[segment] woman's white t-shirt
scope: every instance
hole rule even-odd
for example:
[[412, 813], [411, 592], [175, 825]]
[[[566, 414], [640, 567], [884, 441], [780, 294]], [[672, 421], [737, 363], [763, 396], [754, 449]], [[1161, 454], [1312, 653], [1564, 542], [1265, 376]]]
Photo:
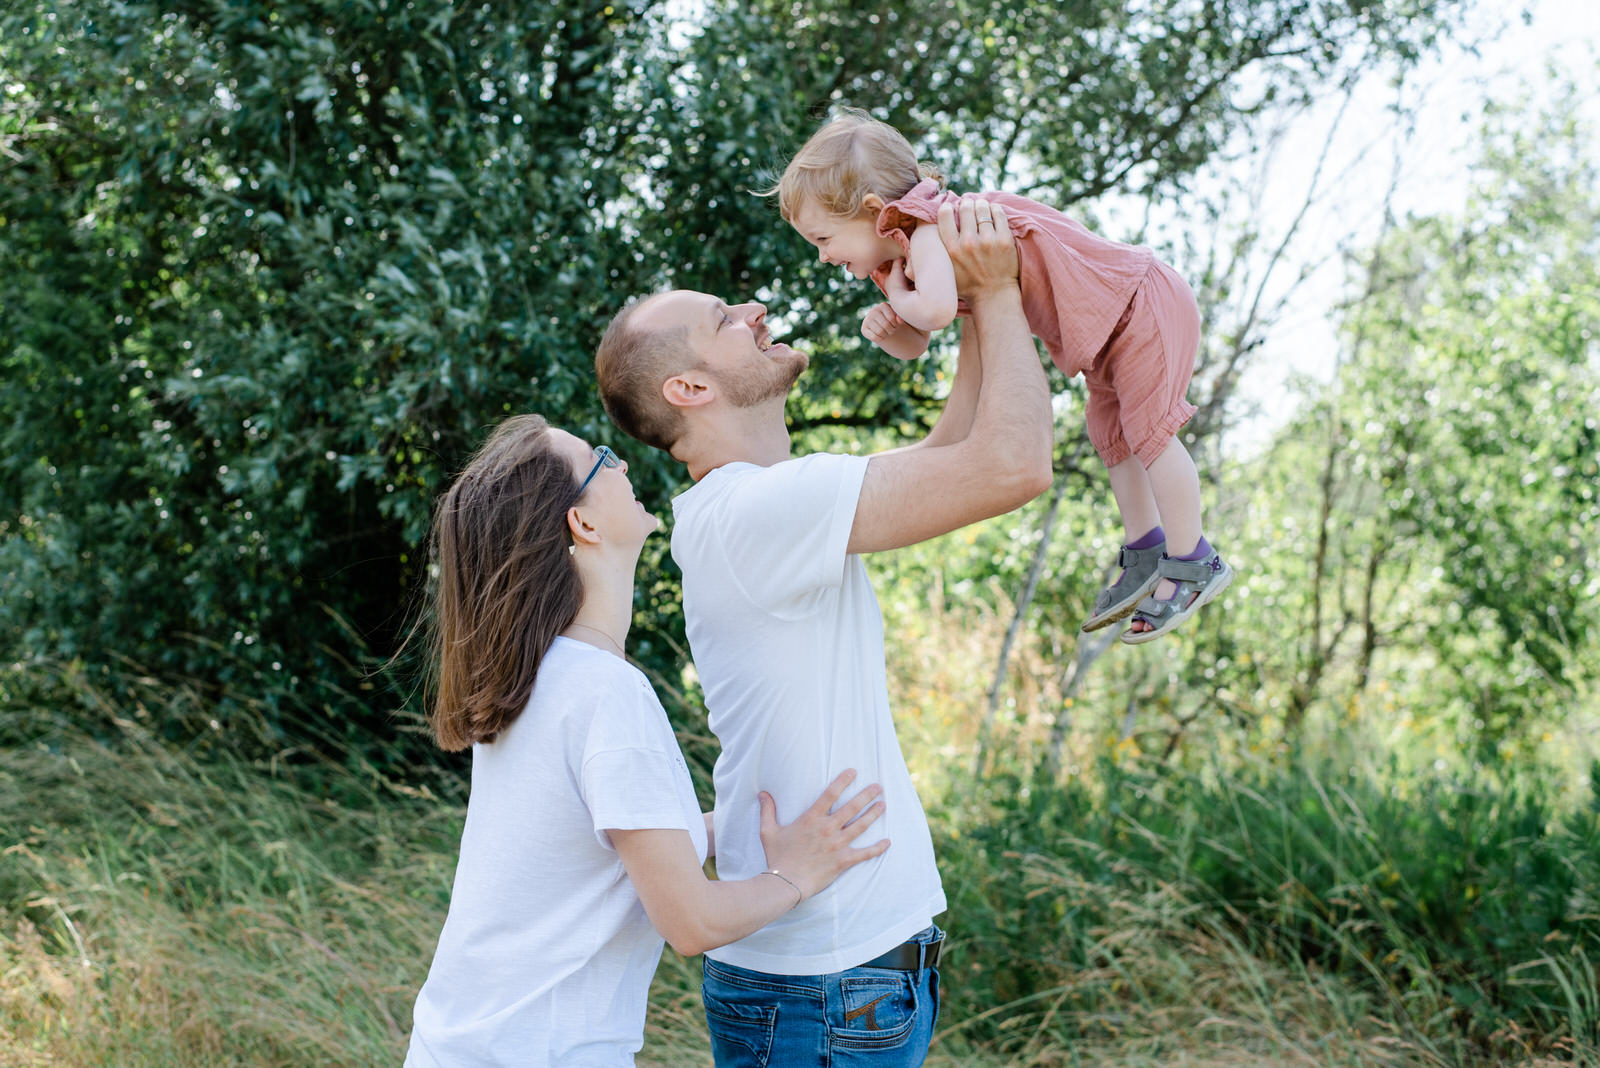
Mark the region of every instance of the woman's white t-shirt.
[[557, 637], [542, 663], [527, 708], [495, 742], [474, 746], [470, 796], [449, 910], [427, 980], [417, 997], [407, 1068], [630, 1065], [642, 1044], [648, 989], [665, 941], [651, 926], [605, 829], [680, 829], [688, 831], [702, 862], [706, 852], [705, 827], [686, 765], [662, 706], [644, 676], [624, 660], [586, 644]]

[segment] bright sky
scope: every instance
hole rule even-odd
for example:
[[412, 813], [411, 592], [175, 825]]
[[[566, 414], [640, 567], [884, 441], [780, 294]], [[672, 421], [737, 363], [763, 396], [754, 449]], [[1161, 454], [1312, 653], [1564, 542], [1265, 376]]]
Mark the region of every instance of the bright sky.
[[[1399, 153], [1400, 169], [1394, 206], [1398, 215], [1458, 210], [1465, 204], [1479, 123], [1486, 101], [1510, 102], [1527, 92], [1536, 100], [1550, 91], [1549, 65], [1566, 71], [1576, 84], [1597, 87], [1589, 99], [1589, 120], [1600, 130], [1600, 3], [1595, 0], [1533, 0], [1503, 7], [1494, 0], [1484, 0], [1484, 9], [1463, 27], [1462, 41], [1477, 42], [1476, 54], [1453, 43], [1409, 77], [1403, 99], [1416, 110], [1416, 123], [1404, 142], [1391, 110], [1397, 96], [1391, 77], [1375, 74], [1362, 83], [1340, 123], [1321, 183], [1332, 192], [1308, 216], [1293, 246], [1302, 261], [1326, 260], [1315, 275], [1297, 289], [1298, 299], [1259, 351], [1246, 399], [1258, 405], [1262, 414], [1234, 434], [1229, 444], [1246, 449], [1259, 442], [1288, 416], [1295, 398], [1287, 386], [1294, 372], [1326, 378], [1337, 352], [1330, 309], [1345, 292], [1345, 267], [1334, 251], [1342, 244], [1366, 245], [1379, 232], [1383, 199]], [[1293, 133], [1278, 153], [1261, 206], [1269, 231], [1284, 232], [1303, 203], [1314, 165], [1338, 110], [1332, 100], [1295, 125]]]

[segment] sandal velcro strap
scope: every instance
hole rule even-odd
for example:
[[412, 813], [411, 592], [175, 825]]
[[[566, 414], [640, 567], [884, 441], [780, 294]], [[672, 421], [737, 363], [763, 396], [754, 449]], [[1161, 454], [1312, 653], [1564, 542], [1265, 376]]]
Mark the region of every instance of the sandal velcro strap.
[[1213, 576], [1214, 572], [1211, 559], [1192, 561], [1163, 557], [1158, 566], [1158, 571], [1161, 577], [1178, 581], [1185, 581], [1203, 585]]
[[1141, 549], [1134, 549], [1124, 545], [1119, 550], [1118, 566], [1127, 570], [1143, 569], [1153, 563], [1159, 566], [1159, 562], [1165, 551], [1165, 543]]
[[1134, 611], [1140, 600], [1155, 588], [1159, 580], [1158, 570], [1165, 548], [1165, 541], [1143, 548], [1131, 548], [1125, 545], [1120, 548], [1117, 566], [1124, 570], [1116, 581], [1102, 589], [1097, 596], [1093, 612], [1083, 626], [1085, 632], [1098, 629], [1123, 618]]

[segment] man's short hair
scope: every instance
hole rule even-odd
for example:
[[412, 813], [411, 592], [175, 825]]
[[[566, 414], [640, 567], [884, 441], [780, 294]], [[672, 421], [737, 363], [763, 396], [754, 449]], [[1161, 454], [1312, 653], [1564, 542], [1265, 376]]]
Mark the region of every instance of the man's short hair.
[[602, 402], [609, 417], [625, 433], [637, 440], [670, 453], [683, 433], [685, 420], [681, 412], [665, 400], [661, 386], [673, 375], [692, 369], [696, 362], [685, 326], [649, 331], [632, 322], [639, 310], [653, 298], [631, 300], [610, 322], [597, 348], [595, 366]]

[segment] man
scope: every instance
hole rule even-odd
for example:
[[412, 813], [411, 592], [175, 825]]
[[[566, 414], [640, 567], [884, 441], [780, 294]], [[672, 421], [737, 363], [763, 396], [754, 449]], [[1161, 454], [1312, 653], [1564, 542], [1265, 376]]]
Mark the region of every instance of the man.
[[797, 908], [754, 935], [706, 954], [703, 994], [718, 1068], [759, 1064], [918, 1065], [926, 1055], [937, 1007], [936, 955], [943, 935], [931, 922], [945, 907], [927, 824], [898, 745], [887, 700], [881, 615], [859, 554], [906, 546], [1018, 507], [1051, 484], [1051, 414], [1045, 378], [1020, 306], [1015, 250], [1002, 213], [981, 199], [941, 213], [937, 224], [974, 317], [964, 327], [958, 369], [944, 412], [927, 440], [871, 457], [825, 454], [791, 458], [783, 401], [809, 358], [771, 339], [760, 304], [729, 306], [713, 295], [677, 290], [634, 303], [617, 315], [599, 346], [595, 365], [606, 410], [625, 432], [683, 461], [696, 484], [674, 500], [673, 554], [682, 570], [687, 632], [721, 754], [715, 768], [714, 841], [721, 876], [747, 878], [764, 870], [756, 795], [764, 789], [776, 799], [780, 819], [792, 819], [839, 770], [857, 769], [859, 784], [881, 783], [888, 811], [875, 826], [893, 845], [819, 893], [797, 886]]

